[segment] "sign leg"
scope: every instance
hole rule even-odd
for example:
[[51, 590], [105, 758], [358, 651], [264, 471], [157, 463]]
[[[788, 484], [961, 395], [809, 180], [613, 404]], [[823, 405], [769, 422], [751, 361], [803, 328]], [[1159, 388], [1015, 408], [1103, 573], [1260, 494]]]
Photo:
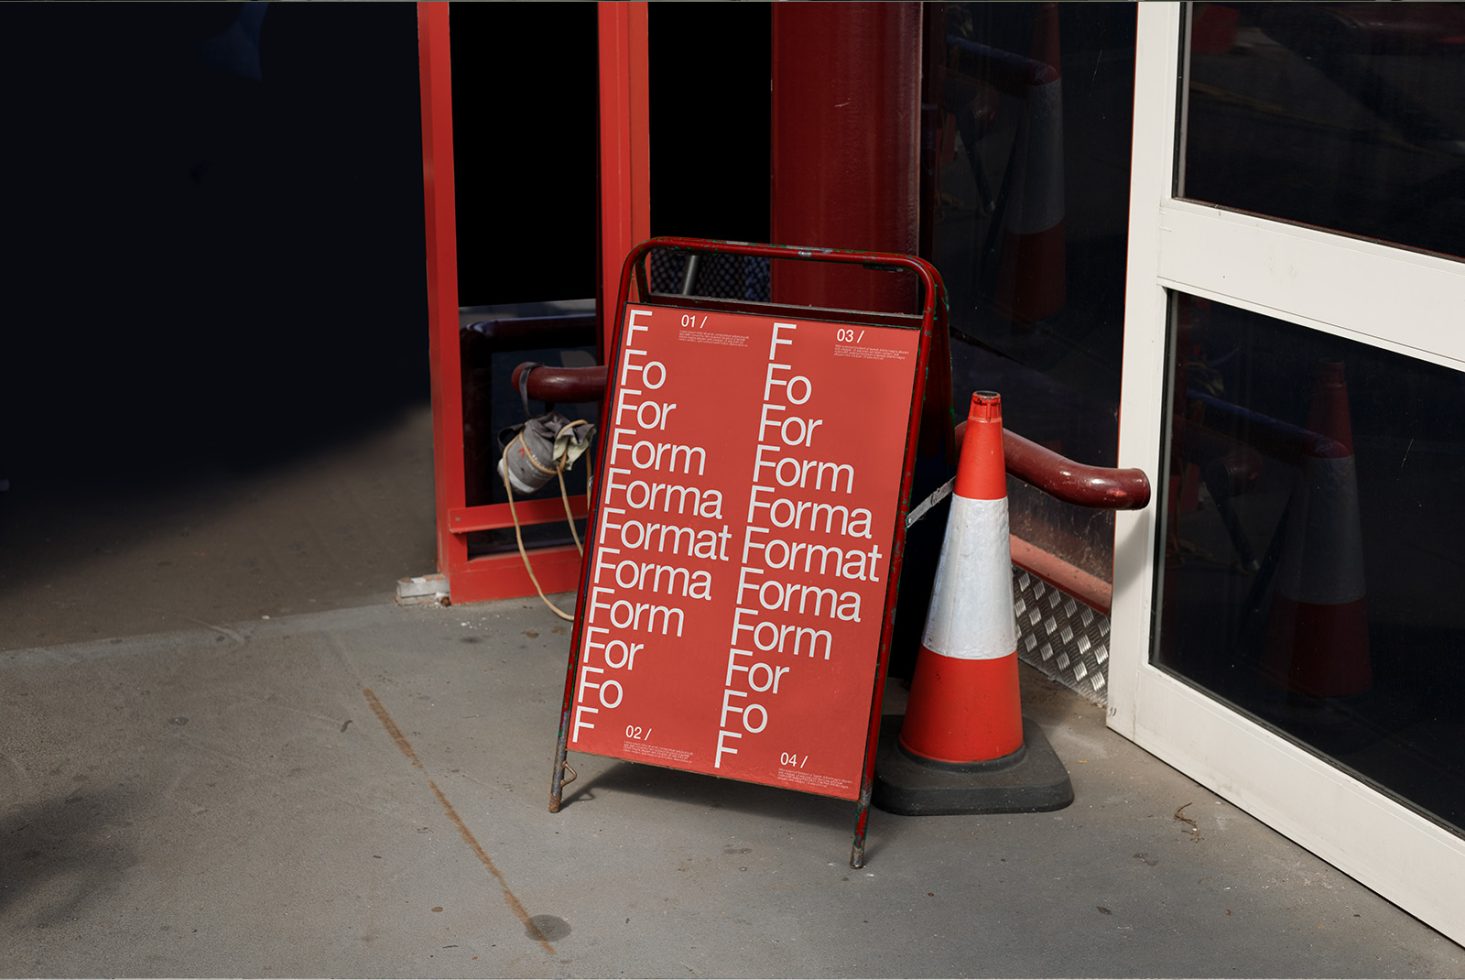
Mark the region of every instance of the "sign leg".
[[[548, 809], [552, 814], [560, 811], [563, 789], [567, 782], [563, 776], [568, 768], [567, 751], [569, 711], [563, 710], [557, 742], [552, 776]], [[575, 777], [571, 770], [571, 780]]]
[[861, 869], [865, 864], [865, 848], [866, 834], [870, 805], [870, 793], [868, 788], [862, 795], [857, 806], [855, 827], [850, 862], [851, 869]]

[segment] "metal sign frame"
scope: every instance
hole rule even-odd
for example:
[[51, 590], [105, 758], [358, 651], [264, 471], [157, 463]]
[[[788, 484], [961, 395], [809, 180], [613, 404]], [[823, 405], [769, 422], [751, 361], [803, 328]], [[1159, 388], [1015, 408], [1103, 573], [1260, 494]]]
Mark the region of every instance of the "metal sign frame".
[[[783, 316], [920, 330], [910, 403], [908, 407], [900, 483], [893, 527], [889, 529], [891, 548], [873, 689], [870, 696], [850, 863], [855, 869], [865, 865], [865, 842], [893, 624], [906, 536], [906, 519], [914, 471], [931, 346], [938, 323], [944, 323], [946, 294], [938, 272], [926, 261], [909, 255], [677, 238], [655, 238], [634, 247], [625, 259], [620, 280], [614, 331], [606, 362], [613, 367], [621, 361], [629, 305], [673, 301], [678, 309]], [[920, 286], [920, 314], [830, 309], [774, 303], [733, 302], [653, 292], [645, 262], [653, 250], [743, 256], [780, 261], [859, 266], [878, 274], [903, 271], [914, 275]], [[589, 513], [589, 525], [569, 654], [551, 782], [549, 811], [558, 813], [563, 799], [573, 699], [580, 666], [586, 608], [595, 551], [594, 531], [601, 508], [605, 480], [597, 480]], [[609, 420], [618, 388], [614, 370], [609, 370], [600, 417]], [[597, 473], [606, 473], [609, 439], [603, 437], [597, 451]]]

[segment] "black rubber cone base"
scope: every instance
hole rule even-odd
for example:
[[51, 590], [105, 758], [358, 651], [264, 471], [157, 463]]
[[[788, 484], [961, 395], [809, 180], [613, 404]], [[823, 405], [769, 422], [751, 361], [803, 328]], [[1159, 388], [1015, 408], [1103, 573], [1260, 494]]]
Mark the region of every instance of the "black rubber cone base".
[[912, 815], [986, 814], [1053, 811], [1064, 808], [1074, 800], [1069, 774], [1040, 728], [1025, 717], [1023, 721], [1024, 747], [1007, 758], [985, 763], [961, 766], [916, 759], [897, 744], [903, 716], [885, 716], [882, 721], [872, 805], [891, 814]]

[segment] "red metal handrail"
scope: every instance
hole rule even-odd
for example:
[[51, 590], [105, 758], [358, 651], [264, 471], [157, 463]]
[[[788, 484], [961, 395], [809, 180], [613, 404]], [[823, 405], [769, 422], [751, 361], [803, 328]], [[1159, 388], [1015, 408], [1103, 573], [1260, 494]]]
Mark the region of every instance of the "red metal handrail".
[[[1004, 451], [1008, 473], [1060, 500], [1084, 507], [1114, 510], [1143, 509], [1151, 499], [1151, 488], [1147, 476], [1139, 469], [1118, 469], [1081, 464], [1007, 429], [1004, 433]], [[531, 399], [555, 403], [596, 402], [603, 397], [606, 378], [606, 366], [573, 368], [541, 366], [531, 368], [527, 390]], [[512, 383], [517, 390], [526, 364], [520, 364], [513, 372]], [[956, 427], [955, 437], [959, 447], [966, 425], [965, 421]]]
[[[1142, 470], [1101, 467], [1079, 463], [1009, 430], [1004, 430], [1004, 456], [1008, 473], [1062, 501], [1094, 509], [1131, 510], [1143, 509], [1150, 502], [1151, 488], [1147, 477]], [[956, 428], [955, 439], [959, 450], [967, 426], [964, 420]]]
[[559, 367], [522, 363], [514, 369], [511, 378], [513, 390], [519, 390], [522, 382], [522, 373], [529, 367], [528, 396], [533, 400], [556, 403], [598, 402], [602, 400], [606, 386], [607, 369], [604, 364], [584, 367]]

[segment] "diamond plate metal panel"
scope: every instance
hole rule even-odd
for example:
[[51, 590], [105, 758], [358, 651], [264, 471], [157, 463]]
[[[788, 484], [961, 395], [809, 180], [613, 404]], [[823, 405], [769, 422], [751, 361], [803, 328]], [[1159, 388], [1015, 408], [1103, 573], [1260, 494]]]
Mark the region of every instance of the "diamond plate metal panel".
[[1014, 609], [1018, 630], [1018, 654], [1020, 659], [1094, 703], [1106, 704], [1110, 633], [1109, 619], [1081, 602], [1026, 571], [1014, 566]]

